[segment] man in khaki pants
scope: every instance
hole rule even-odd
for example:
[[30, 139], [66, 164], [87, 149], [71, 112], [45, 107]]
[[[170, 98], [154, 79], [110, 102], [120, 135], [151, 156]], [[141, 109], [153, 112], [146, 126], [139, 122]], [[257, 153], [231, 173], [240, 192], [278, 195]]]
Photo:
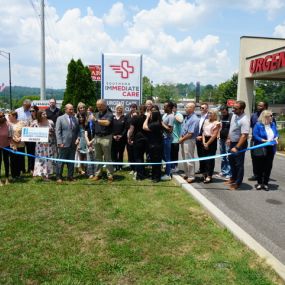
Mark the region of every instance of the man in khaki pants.
[[[107, 162], [111, 162], [111, 160], [112, 131], [113, 113], [108, 110], [107, 105], [105, 101], [100, 99], [96, 102], [96, 106], [98, 111], [95, 116], [95, 138], [94, 142], [95, 154], [95, 160], [100, 162], [104, 161]], [[93, 180], [97, 181], [101, 179], [102, 173], [102, 164], [96, 166], [96, 171]], [[106, 164], [108, 181], [111, 182], [113, 181], [113, 165], [107, 165]]]

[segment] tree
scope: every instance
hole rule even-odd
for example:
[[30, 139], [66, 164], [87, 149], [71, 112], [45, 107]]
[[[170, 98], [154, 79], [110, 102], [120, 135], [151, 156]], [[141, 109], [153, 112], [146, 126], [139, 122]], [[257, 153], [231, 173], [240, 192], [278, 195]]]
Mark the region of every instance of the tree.
[[40, 100], [40, 96], [31, 95], [29, 96], [25, 96], [18, 100], [14, 101], [13, 105], [14, 109], [21, 107], [23, 104], [24, 100], [28, 99], [32, 101], [36, 100]]
[[68, 103], [71, 103], [76, 109], [77, 103], [81, 102], [85, 103], [87, 106], [91, 105], [95, 105], [96, 101], [99, 97], [98, 94], [98, 90], [95, 90], [96, 84], [92, 80], [90, 71], [88, 67], [83, 65], [82, 61], [79, 58], [76, 62], [73, 58], [68, 65], [68, 70], [66, 84], [66, 89], [64, 95], [63, 102], [62, 106], [64, 106]]
[[166, 83], [161, 84], [163, 85], [157, 85], [154, 90], [154, 96], [157, 97], [158, 97], [160, 103], [163, 103], [167, 101], [177, 101], [179, 97], [177, 88], [176, 87], [174, 84]]
[[228, 80], [218, 85], [217, 90], [216, 98], [217, 102], [224, 104], [226, 104], [227, 100], [230, 99], [236, 99], [237, 93], [238, 75], [239, 74], [235, 73], [230, 80]]
[[213, 85], [209, 84], [205, 86], [202, 86], [201, 89], [201, 96], [200, 101], [203, 102], [215, 102], [214, 99], [215, 99], [214, 97], [215, 89]]
[[144, 102], [149, 99], [152, 100], [153, 100], [153, 87], [152, 83], [148, 77], [144, 76], [143, 79], [143, 87], [142, 98], [142, 102]]

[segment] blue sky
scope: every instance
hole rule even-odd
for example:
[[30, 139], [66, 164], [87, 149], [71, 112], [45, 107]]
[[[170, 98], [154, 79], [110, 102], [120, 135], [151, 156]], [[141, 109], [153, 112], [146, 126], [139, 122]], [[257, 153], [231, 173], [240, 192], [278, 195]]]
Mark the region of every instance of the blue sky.
[[[176, 83], [182, 83], [199, 81], [203, 84], [218, 84], [230, 78], [234, 72], [238, 71], [239, 55], [239, 40], [241, 36], [285, 37], [285, 0], [242, 0], [238, 1], [220, 0], [198, 0], [194, 1], [180, 0], [115, 1], [83, 0], [71, 0], [65, 1], [47, 0], [46, 5], [46, 57], [47, 87], [58, 88], [65, 88], [67, 65], [71, 58], [77, 59], [81, 58], [86, 65], [100, 62], [102, 52], [137, 53], [143, 54], [143, 72], [155, 83], [169, 82]], [[12, 63], [12, 85], [34, 86], [40, 87], [40, 45], [39, 0], [0, 0], [0, 50], [10, 52]], [[8, 84], [8, 77], [7, 60], [0, 56], [0, 83]]]

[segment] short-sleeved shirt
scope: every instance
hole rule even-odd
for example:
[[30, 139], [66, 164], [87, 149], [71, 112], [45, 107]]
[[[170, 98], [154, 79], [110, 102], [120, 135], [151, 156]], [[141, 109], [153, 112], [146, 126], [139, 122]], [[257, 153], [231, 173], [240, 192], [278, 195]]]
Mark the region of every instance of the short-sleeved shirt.
[[48, 119], [52, 120], [54, 123], [55, 125], [56, 123], [57, 118], [63, 114], [61, 110], [58, 108], [56, 108], [53, 110], [49, 108], [47, 109], [46, 110], [46, 114]]
[[26, 112], [23, 107], [21, 107], [15, 110], [16, 111], [18, 116], [17, 118], [19, 121], [23, 121], [28, 123], [31, 119], [32, 118], [31, 115], [30, 110], [26, 110]]
[[221, 122], [220, 139], [224, 139], [223, 140], [227, 139], [230, 127], [230, 125], [232, 114], [229, 114], [225, 116], [221, 116], [220, 122]]
[[231, 142], [238, 142], [240, 138], [241, 134], [248, 134], [250, 129], [250, 123], [245, 113], [244, 113], [240, 116], [235, 115], [237, 114], [233, 114], [230, 125], [229, 136]]
[[182, 124], [181, 132], [181, 136], [184, 136], [188, 134], [188, 133], [192, 133], [192, 135], [191, 139], [196, 139], [196, 138], [199, 134], [199, 119], [195, 113], [192, 114], [187, 116], [184, 120]]
[[[113, 115], [111, 111], [106, 110], [105, 112], [101, 113], [100, 112], [96, 113], [95, 118], [96, 118], [95, 125], [95, 135], [101, 137], [106, 136], [112, 134], [112, 129]], [[106, 120], [110, 121], [110, 124], [107, 126], [103, 126], [98, 123], [98, 120]]]
[[135, 127], [134, 128], [134, 131], [132, 136], [133, 136], [135, 142], [147, 141], [147, 136], [145, 131], [143, 129], [143, 124], [145, 120], [146, 116], [144, 115], [139, 115], [141, 116], [136, 116], [132, 117], [131, 122], [131, 126]]
[[[174, 119], [175, 119], [173, 114], [171, 113], [172, 114], [167, 114], [165, 113], [162, 118], [163, 123], [168, 126], [173, 127], [174, 123]], [[163, 133], [163, 137], [166, 138], [172, 138], [172, 133], [170, 133], [164, 130]]]
[[[172, 136], [173, 138], [172, 143], [178, 143], [180, 136], [181, 132], [181, 128], [183, 121], [183, 115], [180, 113], [178, 112], [174, 114], [174, 122]], [[180, 120], [179, 122], [176, 118], [177, 116]]]
[[113, 118], [113, 122], [112, 133], [114, 135], [120, 135], [124, 137], [126, 136], [126, 118], [123, 114], [120, 118], [117, 119], [115, 115]]

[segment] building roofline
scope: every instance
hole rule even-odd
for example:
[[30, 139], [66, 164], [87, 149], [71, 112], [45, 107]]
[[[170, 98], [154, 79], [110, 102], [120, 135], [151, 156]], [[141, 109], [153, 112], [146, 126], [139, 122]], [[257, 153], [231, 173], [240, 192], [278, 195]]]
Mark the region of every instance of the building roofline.
[[246, 56], [246, 60], [253, 58], [255, 58], [259, 56], [265, 55], [269, 53], [280, 51], [285, 49], [285, 46], [284, 46], [271, 50], [267, 51], [257, 54], [247, 57]]
[[266, 37], [252, 36], [241, 36], [240, 39], [244, 38], [263, 39], [279, 40], [284, 40], [285, 42], [285, 38], [281, 38], [271, 37]]

